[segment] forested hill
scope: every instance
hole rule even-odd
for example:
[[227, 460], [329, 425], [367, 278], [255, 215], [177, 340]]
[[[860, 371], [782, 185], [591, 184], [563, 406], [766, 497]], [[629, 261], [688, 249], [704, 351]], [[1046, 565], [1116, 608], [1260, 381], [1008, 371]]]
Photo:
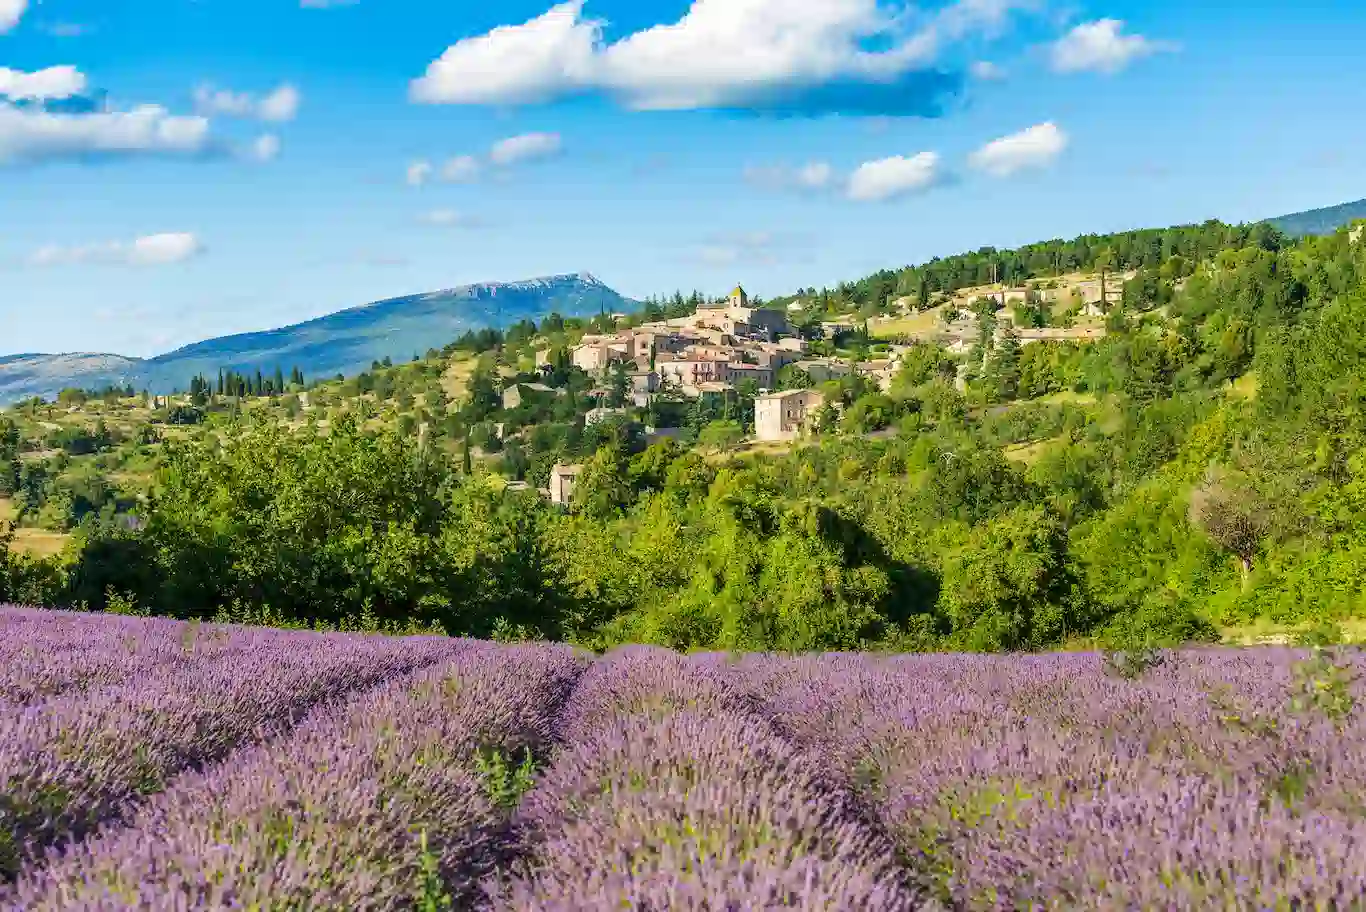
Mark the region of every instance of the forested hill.
[[1312, 235], [1328, 235], [1357, 220], [1366, 218], [1366, 199], [1279, 217], [1269, 220], [1271, 224], [1292, 237]]
[[868, 308], [880, 308], [890, 300], [910, 297], [923, 307], [933, 295], [999, 282], [1010, 286], [1078, 271], [1157, 269], [1184, 271], [1223, 250], [1256, 247], [1271, 249], [1280, 244], [1281, 233], [1271, 224], [1231, 225], [1212, 220], [1201, 225], [1139, 230], [1107, 235], [1086, 235], [1070, 240], [1058, 239], [1030, 244], [1016, 249], [981, 248], [977, 251], [931, 260], [924, 264], [880, 271], [862, 279], [844, 283], [833, 290], [805, 289], [778, 300], [782, 302], [819, 296]]

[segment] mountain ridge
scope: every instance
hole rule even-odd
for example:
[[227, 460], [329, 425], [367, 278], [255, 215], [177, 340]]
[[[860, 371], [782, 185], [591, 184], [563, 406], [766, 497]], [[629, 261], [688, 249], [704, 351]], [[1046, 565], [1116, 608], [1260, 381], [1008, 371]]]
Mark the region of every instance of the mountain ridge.
[[534, 277], [510, 282], [480, 282], [378, 300], [285, 326], [204, 339], [149, 358], [135, 358], [108, 352], [27, 353], [0, 356], [0, 405], [37, 395], [50, 398], [63, 388], [126, 385], [160, 394], [186, 386], [195, 374], [215, 375], [219, 370], [246, 371], [301, 368], [307, 376], [351, 375], [386, 357], [406, 359], [416, 353], [445, 346], [466, 331], [509, 326], [527, 318], [538, 321], [555, 311], [568, 318], [634, 309], [638, 303], [619, 294], [589, 272]]

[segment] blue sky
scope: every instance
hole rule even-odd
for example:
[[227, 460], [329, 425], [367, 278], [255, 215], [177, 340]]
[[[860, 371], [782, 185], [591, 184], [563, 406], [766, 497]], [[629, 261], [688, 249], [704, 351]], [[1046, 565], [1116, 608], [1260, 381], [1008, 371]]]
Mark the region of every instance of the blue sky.
[[862, 0], [500, 0], [496, 3], [457, 0], [0, 0], [0, 353], [89, 349], [145, 356], [214, 335], [283, 325], [376, 299], [459, 284], [589, 270], [626, 295], [745, 287], [768, 296], [979, 247], [1215, 218], [1252, 219], [1366, 197], [1366, 127], [1357, 93], [1366, 81], [1366, 6], [1353, 0], [1198, 4], [1175, 0], [942, 0], [920, 5]]

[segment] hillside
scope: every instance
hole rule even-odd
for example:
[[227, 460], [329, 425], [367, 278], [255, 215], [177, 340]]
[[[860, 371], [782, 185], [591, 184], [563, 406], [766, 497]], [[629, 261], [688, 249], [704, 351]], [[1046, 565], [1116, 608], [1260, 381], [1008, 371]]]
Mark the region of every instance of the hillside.
[[110, 384], [131, 385], [160, 395], [183, 387], [197, 374], [215, 376], [220, 369], [244, 373], [299, 368], [308, 376], [352, 375], [385, 358], [401, 360], [444, 345], [468, 330], [509, 326], [525, 319], [538, 320], [555, 311], [564, 316], [586, 316], [631, 309], [637, 306], [589, 274], [544, 277], [512, 283], [482, 283], [380, 301], [283, 328], [210, 339], [146, 360], [107, 354], [16, 355], [0, 359], [0, 405], [36, 395], [50, 398], [65, 387], [96, 388]]
[[[567, 319], [474, 334], [336, 382], [317, 374], [278, 393], [238, 383], [175, 397], [70, 396], [0, 414], [0, 513], [19, 523], [14, 558], [0, 550], [0, 600], [49, 605], [128, 606], [173, 616], [330, 625], [414, 624], [460, 636], [558, 639], [598, 648], [639, 641], [684, 650], [1012, 650], [1288, 635], [1356, 639], [1366, 616], [1366, 474], [1354, 455], [1366, 447], [1360, 397], [1366, 386], [1366, 243], [1345, 233], [1292, 241], [1271, 226], [1210, 223], [971, 252], [802, 294], [792, 322], [809, 330], [810, 363], [900, 364], [837, 376], [798, 368], [776, 379], [787, 389], [811, 388], [824, 401], [791, 445], [749, 450], [744, 438], [759, 425], [757, 388], [689, 398], [672, 388], [638, 402], [629, 370], [585, 373], [568, 355], [586, 333], [601, 334], [610, 320]], [[542, 495], [559, 465], [581, 466], [565, 506]], [[1077, 309], [1099, 271], [1107, 273], [1104, 318]], [[952, 325], [927, 344], [904, 345], [925, 315]], [[690, 307], [680, 296], [647, 303], [633, 321]], [[826, 339], [826, 323], [857, 327]]]
[[1272, 224], [1292, 237], [1317, 236], [1330, 235], [1340, 228], [1360, 219], [1366, 219], [1366, 199], [1329, 207], [1311, 210], [1282, 216], [1267, 220]]

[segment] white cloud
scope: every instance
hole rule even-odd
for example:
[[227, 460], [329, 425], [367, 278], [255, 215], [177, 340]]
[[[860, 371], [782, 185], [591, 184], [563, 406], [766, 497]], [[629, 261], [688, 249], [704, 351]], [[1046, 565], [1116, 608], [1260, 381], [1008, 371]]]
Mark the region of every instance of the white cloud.
[[993, 81], [1005, 78], [1006, 74], [1003, 68], [993, 62], [984, 60], [975, 62], [969, 66], [969, 73], [976, 79], [982, 81]]
[[930, 188], [940, 179], [940, 156], [933, 152], [922, 152], [912, 157], [896, 156], [863, 163], [848, 177], [847, 194], [851, 200], [862, 202], [876, 202], [885, 201]]
[[1029, 128], [1021, 132], [992, 141], [976, 151], [968, 158], [971, 166], [992, 176], [1006, 177], [1024, 170], [1046, 167], [1055, 161], [1067, 147], [1069, 139], [1068, 135], [1050, 121]]
[[496, 165], [505, 166], [548, 157], [559, 153], [562, 147], [561, 137], [554, 133], [529, 133], [500, 140], [493, 145], [489, 153], [489, 160]]
[[30, 265], [43, 267], [94, 264], [145, 266], [169, 265], [186, 261], [203, 252], [204, 247], [197, 237], [190, 233], [165, 233], [140, 237], [130, 242], [109, 242], [76, 246], [48, 245], [35, 251], [27, 258]]
[[0, 104], [0, 162], [124, 154], [195, 154], [206, 150], [209, 139], [209, 121], [203, 117], [171, 115], [166, 109], [155, 105], [144, 105], [125, 112], [118, 111], [83, 114], [51, 113], [34, 109], [22, 109]]
[[250, 157], [259, 162], [268, 162], [277, 158], [281, 151], [282, 146], [279, 137], [273, 134], [263, 134], [254, 141], [250, 150]]
[[27, 8], [27, 0], [0, 0], [0, 34], [4, 34], [14, 28], [19, 22]]
[[482, 166], [476, 157], [469, 155], [454, 156], [445, 162], [442, 167], [441, 176], [444, 181], [459, 183], [471, 181], [478, 176]]
[[0, 95], [15, 101], [45, 101], [66, 99], [80, 94], [86, 90], [87, 82], [86, 76], [72, 66], [55, 66], [32, 72], [26, 72], [0, 67]]
[[[415, 102], [490, 105], [539, 103], [582, 92], [605, 91], [632, 109], [750, 108], [789, 112], [853, 110], [863, 113], [923, 113], [956, 83], [928, 70], [944, 38], [958, 39], [976, 30], [998, 28], [1011, 10], [1035, 5], [1033, 0], [960, 0], [926, 20], [907, 4], [892, 5], [874, 0], [697, 0], [679, 21], [647, 28], [609, 44], [603, 40], [604, 22], [584, 17], [584, 0], [567, 0], [524, 24], [500, 27], [450, 46], [409, 89]], [[924, 26], [916, 31], [908, 26], [917, 17]], [[875, 41], [881, 50], [866, 49]]]
[[258, 109], [258, 114], [262, 120], [274, 122], [284, 122], [293, 120], [297, 115], [302, 100], [302, 96], [298, 89], [291, 85], [286, 84], [281, 86], [261, 100]]
[[406, 174], [406, 180], [409, 185], [414, 187], [421, 186], [427, 181], [433, 170], [431, 163], [423, 160], [413, 162], [409, 165]]
[[[416, 160], [407, 167], [407, 184], [416, 187], [424, 185], [434, 177], [438, 177], [443, 181], [453, 183], [468, 183], [476, 180], [483, 168], [481, 161], [475, 155], [461, 155], [450, 158], [442, 164], [438, 170], [429, 160]], [[515, 144], [504, 154], [515, 156], [518, 150]]]
[[412, 82], [409, 95], [416, 102], [466, 104], [517, 104], [544, 101], [591, 83], [601, 23], [580, 20], [584, 0], [571, 0], [522, 25], [499, 27], [482, 36], [464, 39], [449, 47], [428, 69], [426, 75]]
[[135, 265], [166, 265], [185, 261], [201, 253], [204, 247], [193, 233], [167, 233], [138, 238], [132, 245], [129, 255], [129, 262]]
[[219, 114], [237, 117], [252, 117], [271, 122], [283, 122], [293, 120], [297, 115], [302, 99], [300, 91], [290, 84], [284, 84], [259, 100], [249, 93], [214, 88], [207, 85], [198, 86], [194, 92], [195, 107], [203, 114]]
[[1124, 35], [1124, 21], [1113, 19], [1103, 19], [1092, 22], [1079, 24], [1051, 46], [1051, 62], [1054, 70], [1061, 73], [1091, 71], [1107, 73], [1118, 73], [1135, 60], [1161, 52], [1176, 50], [1176, 45], [1151, 40], [1136, 34]]

